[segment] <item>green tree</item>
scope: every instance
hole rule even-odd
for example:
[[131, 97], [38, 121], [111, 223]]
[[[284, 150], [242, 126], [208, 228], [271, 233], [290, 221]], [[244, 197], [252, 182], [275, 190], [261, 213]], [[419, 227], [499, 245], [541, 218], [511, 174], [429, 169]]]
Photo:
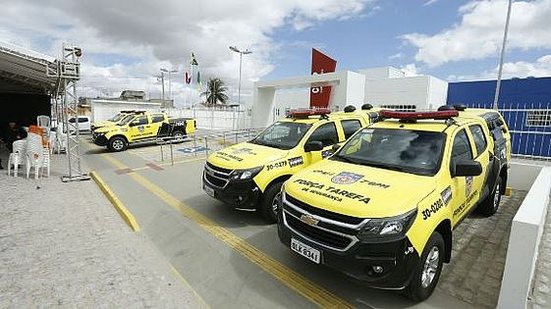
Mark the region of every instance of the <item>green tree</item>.
[[206, 106], [212, 106], [218, 104], [226, 104], [228, 100], [228, 97], [226, 93], [228, 89], [223, 81], [219, 78], [210, 78], [207, 83], [207, 90], [201, 94], [206, 97]]

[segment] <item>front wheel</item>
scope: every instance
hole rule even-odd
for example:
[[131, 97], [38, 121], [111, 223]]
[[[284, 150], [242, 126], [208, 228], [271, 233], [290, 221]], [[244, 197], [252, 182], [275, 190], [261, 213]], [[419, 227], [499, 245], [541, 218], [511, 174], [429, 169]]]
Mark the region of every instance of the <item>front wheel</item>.
[[427, 243], [419, 261], [419, 264], [409, 285], [405, 290], [407, 297], [414, 301], [419, 302], [428, 298], [433, 292], [439, 279], [443, 265], [443, 260], [445, 256], [445, 249], [443, 237], [437, 232], [433, 232]]
[[277, 183], [270, 185], [268, 189], [265, 191], [263, 199], [259, 209], [258, 209], [260, 213], [269, 223], [273, 223], [277, 222], [277, 213], [279, 205], [280, 192], [283, 182], [277, 182]]
[[126, 149], [128, 145], [127, 141], [122, 137], [118, 136], [115, 136], [109, 140], [108, 147], [110, 151], [112, 151], [117, 152], [126, 150]]
[[184, 132], [179, 130], [174, 132], [173, 132], [172, 136], [174, 137], [176, 141], [182, 141], [186, 136]]

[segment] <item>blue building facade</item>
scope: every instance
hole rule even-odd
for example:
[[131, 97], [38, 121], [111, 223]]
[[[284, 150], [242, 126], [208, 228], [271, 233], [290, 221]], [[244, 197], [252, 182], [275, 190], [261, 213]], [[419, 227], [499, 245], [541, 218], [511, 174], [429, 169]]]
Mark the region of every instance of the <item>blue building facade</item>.
[[[551, 77], [544, 78], [531, 78], [502, 80], [498, 106], [507, 123], [512, 134], [513, 154], [547, 158], [551, 157]], [[464, 104], [470, 107], [487, 108], [492, 108], [496, 85], [495, 79], [488, 81], [454, 82], [448, 84], [448, 105]]]

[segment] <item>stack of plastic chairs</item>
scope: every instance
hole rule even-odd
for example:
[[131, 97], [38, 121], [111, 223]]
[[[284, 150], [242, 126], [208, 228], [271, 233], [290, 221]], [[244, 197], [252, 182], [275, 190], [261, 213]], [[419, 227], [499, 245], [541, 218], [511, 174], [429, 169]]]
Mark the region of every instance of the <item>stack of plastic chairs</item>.
[[27, 141], [25, 140], [18, 140], [13, 142], [13, 150], [11, 154], [9, 155], [8, 164], [8, 176], [9, 176], [11, 172], [11, 168], [13, 165], [13, 175], [18, 178], [18, 171], [19, 165], [21, 165], [25, 161], [27, 145]]
[[26, 166], [27, 178], [29, 178], [31, 168], [34, 169], [35, 179], [38, 179], [41, 170], [44, 164], [44, 149], [41, 136], [37, 134], [29, 132], [27, 139], [27, 162]]
[[48, 137], [51, 130], [51, 121], [49, 116], [44, 115], [40, 115], [38, 116], [37, 117], [37, 125], [42, 128], [44, 129], [46, 137], [47, 135]]

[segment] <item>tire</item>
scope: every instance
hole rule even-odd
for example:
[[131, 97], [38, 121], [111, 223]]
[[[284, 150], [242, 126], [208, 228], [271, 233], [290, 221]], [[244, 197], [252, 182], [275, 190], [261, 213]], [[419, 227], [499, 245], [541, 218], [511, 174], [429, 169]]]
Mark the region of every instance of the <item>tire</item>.
[[410, 284], [406, 287], [405, 292], [407, 297], [416, 302], [420, 302], [428, 298], [433, 292], [438, 282], [442, 270], [444, 257], [445, 257], [445, 246], [443, 238], [441, 234], [437, 232], [433, 232], [427, 243], [423, 252], [419, 260], [419, 263], [411, 280]]
[[278, 201], [280, 194], [281, 187], [284, 182], [276, 182], [278, 183], [271, 184], [265, 192], [263, 199], [258, 210], [264, 219], [270, 223], [276, 223], [277, 221]]
[[186, 135], [183, 131], [179, 130], [178, 130], [174, 132], [173, 131], [172, 135], [175, 139], [180, 140], [184, 140], [182, 139], [186, 137]]
[[114, 136], [116, 137], [111, 138], [108, 143], [108, 148], [110, 151], [117, 152], [123, 151], [127, 149], [128, 145], [128, 143], [123, 137], [119, 136]]
[[496, 181], [496, 185], [494, 189], [484, 200], [480, 205], [478, 209], [480, 213], [487, 216], [491, 216], [497, 212], [501, 200], [501, 196], [502, 186], [503, 186], [501, 176]]

